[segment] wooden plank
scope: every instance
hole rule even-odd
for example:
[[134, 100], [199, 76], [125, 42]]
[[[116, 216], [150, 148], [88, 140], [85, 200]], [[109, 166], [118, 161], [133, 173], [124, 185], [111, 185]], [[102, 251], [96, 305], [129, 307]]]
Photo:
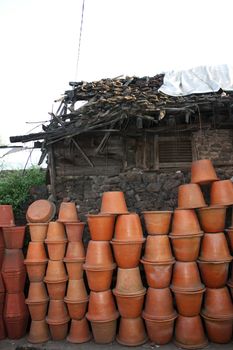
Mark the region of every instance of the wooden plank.
[[155, 170], [159, 170], [159, 141], [158, 143], [159, 138], [158, 135], [155, 135], [154, 138], [154, 168]]
[[54, 157], [53, 148], [51, 145], [48, 150], [48, 167], [50, 175], [51, 191], [51, 192], [55, 199], [56, 197], [56, 170]]

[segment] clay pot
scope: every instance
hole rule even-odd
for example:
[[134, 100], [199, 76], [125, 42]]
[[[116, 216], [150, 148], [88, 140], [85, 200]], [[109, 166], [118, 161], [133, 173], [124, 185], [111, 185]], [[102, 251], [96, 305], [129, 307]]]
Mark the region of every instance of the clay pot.
[[114, 270], [116, 265], [109, 267], [99, 269], [97, 268], [89, 268], [84, 265], [84, 269], [86, 270], [86, 272], [89, 288], [94, 291], [99, 292], [104, 291], [110, 289], [111, 284], [112, 280], [113, 270]]
[[113, 295], [110, 289], [106, 291], [101, 292], [97, 292], [91, 291], [90, 294], [89, 299], [88, 312], [86, 316], [89, 321], [107, 321], [114, 320], [118, 318], [119, 314], [116, 308], [113, 296]]
[[24, 261], [25, 265], [26, 263], [26, 268], [30, 283], [31, 282], [39, 282], [43, 281], [45, 274], [46, 267], [47, 263], [47, 259], [46, 261], [38, 262], [34, 261], [32, 262]]
[[146, 334], [145, 329], [142, 318], [141, 317], [135, 318], [123, 318], [123, 317], [120, 319], [119, 332], [116, 338], [117, 342], [122, 345], [131, 346], [138, 346], [144, 344], [147, 340], [148, 339]]
[[45, 249], [43, 242], [29, 242], [26, 258], [25, 263], [36, 262], [47, 262], [47, 257]]
[[142, 213], [144, 218], [146, 229], [148, 234], [153, 235], [157, 234], [161, 235], [168, 234], [172, 215], [172, 211], [145, 211], [143, 212]]
[[85, 315], [87, 307], [88, 301], [89, 300], [83, 301], [73, 301], [67, 300], [65, 297], [64, 301], [66, 302], [70, 318], [74, 320], [82, 320]]
[[174, 256], [173, 258], [170, 244], [169, 239], [167, 235], [160, 235], [150, 236], [150, 234], [147, 238], [145, 248], [145, 254], [143, 258], [143, 260], [153, 262], [170, 262], [174, 261]]
[[194, 210], [190, 209], [176, 209], [174, 212], [172, 223], [172, 233], [171, 233], [173, 236], [178, 235], [189, 235], [198, 234], [202, 233], [199, 223], [198, 218]]
[[75, 203], [71, 202], [62, 202], [59, 209], [58, 220], [60, 222], [65, 222], [63, 223], [71, 222], [75, 222], [79, 221], [79, 220]]
[[111, 243], [113, 247], [114, 256], [117, 264], [120, 268], [133, 268], [138, 266], [140, 260], [142, 248], [142, 245], [145, 240], [141, 241], [122, 241], [112, 240]]
[[63, 300], [50, 300], [48, 311], [48, 314], [46, 320], [48, 324], [55, 324], [64, 323], [69, 321], [68, 311], [67, 310], [66, 305]]
[[50, 334], [51, 332], [51, 337], [53, 341], [60, 341], [65, 339], [67, 335], [68, 331], [68, 320], [67, 322], [53, 323], [50, 320], [49, 322], [46, 318], [46, 322], [49, 324]]
[[199, 259], [203, 261], [219, 261], [217, 262], [224, 261], [230, 261], [232, 260], [232, 256], [230, 254], [226, 238], [223, 232], [219, 233], [205, 233], [202, 242]]
[[80, 320], [76, 320], [72, 319], [70, 329], [69, 335], [67, 337], [67, 341], [71, 343], [83, 343], [88, 342], [91, 338], [91, 334], [88, 323], [85, 317]]
[[83, 266], [85, 259], [85, 258], [79, 260], [75, 260], [64, 258], [63, 261], [65, 262], [68, 275], [69, 279], [73, 280], [77, 279], [82, 279], [83, 277]]
[[202, 312], [202, 314], [208, 317], [216, 319], [233, 319], [233, 306], [229, 292], [226, 286], [222, 288], [215, 288], [217, 289], [210, 288], [206, 288], [206, 291], [204, 300], [204, 304]]
[[70, 223], [65, 223], [65, 225], [68, 241], [73, 242], [82, 241], [82, 239], [85, 223], [83, 222], [68, 222]]
[[60, 281], [49, 281], [44, 279], [44, 282], [45, 280], [47, 286], [48, 292], [50, 299], [59, 300], [63, 300], [65, 296], [66, 290], [66, 283], [68, 278], [66, 278]]
[[116, 214], [128, 214], [128, 211], [127, 206], [125, 200], [124, 193], [120, 191], [113, 191], [109, 192], [104, 192], [102, 198], [101, 209], [101, 213]]
[[173, 301], [171, 292], [169, 288], [157, 289], [151, 288], [149, 287], [147, 291], [145, 306], [143, 313], [143, 317], [151, 319], [161, 320], [165, 320], [170, 319], [176, 316], [176, 312], [174, 309], [173, 305]]
[[87, 220], [90, 233], [92, 241], [93, 240], [109, 241], [111, 240], [113, 236], [115, 219], [115, 215], [107, 214], [98, 214], [96, 215], [90, 214], [87, 215]]
[[210, 193], [210, 199], [211, 205], [232, 205], [233, 203], [233, 185], [231, 181], [232, 180], [220, 180], [222, 181], [217, 181], [212, 183]]
[[144, 301], [144, 297], [146, 293], [146, 290], [142, 291], [142, 293], [141, 294], [129, 295], [118, 294], [115, 290], [113, 290], [113, 294], [115, 295], [119, 312], [122, 317], [131, 318], [136, 318], [140, 316], [141, 316]]
[[226, 207], [222, 206], [211, 206], [204, 208], [198, 209], [198, 213], [199, 219], [201, 226], [205, 233], [206, 232], [213, 233], [217, 232], [221, 232], [223, 231], [225, 227], [226, 211]]
[[115, 230], [115, 234], [114, 236], [115, 240], [120, 241], [138, 241], [143, 240], [143, 233], [140, 219], [138, 214], [134, 213], [131, 213], [127, 215], [119, 215], [116, 220]]
[[201, 185], [210, 183], [218, 180], [218, 178], [212, 163], [211, 160], [207, 159], [202, 159], [200, 160], [194, 161], [192, 162], [191, 171], [191, 183], [201, 184]]
[[202, 280], [206, 287], [211, 288], [219, 288], [224, 287], [227, 282], [229, 267], [230, 262], [224, 262], [226, 261], [220, 262], [209, 262], [198, 260], [198, 264], [201, 274]]
[[106, 321], [92, 321], [90, 322], [95, 343], [100, 344], [106, 344], [111, 343], [114, 341], [116, 334], [117, 321], [115, 318], [114, 320]]
[[29, 229], [31, 240], [31, 241], [36, 242], [44, 242], [47, 236], [48, 223], [28, 223]]
[[48, 282], [55, 282], [60, 281], [67, 278], [65, 267], [63, 262], [61, 261], [57, 261], [49, 260], [45, 278]]
[[115, 290], [116, 293], [126, 295], [130, 295], [141, 294], [145, 289], [143, 286], [140, 273], [139, 267], [135, 267], [137, 268], [125, 269], [118, 268], [117, 273], [117, 280]]
[[2, 340], [6, 338], [6, 332], [4, 323], [2, 315], [0, 315], [0, 340]]
[[62, 241], [67, 240], [67, 239], [64, 226], [62, 223], [55, 221], [54, 222], [50, 222], [48, 225], [47, 237], [46, 241], [48, 242], [53, 241], [51, 242], [58, 241]]
[[3, 235], [5, 244], [5, 248], [10, 249], [21, 249], [23, 248], [25, 232], [25, 226], [13, 226], [11, 227], [7, 227], [3, 228]]
[[197, 316], [200, 312], [202, 303], [203, 295], [204, 291], [205, 293], [205, 288], [203, 289], [198, 291], [190, 292], [177, 291], [173, 288], [172, 290], [175, 296], [176, 304], [178, 311], [179, 314], [185, 316], [190, 317]]
[[169, 236], [171, 240], [172, 244], [173, 250], [176, 260], [181, 261], [195, 261], [198, 257], [200, 248], [201, 240], [203, 234], [198, 234], [196, 235], [179, 235], [175, 236], [171, 235]]
[[0, 205], [0, 227], [16, 226], [15, 225], [14, 216], [12, 206], [10, 205]]
[[45, 284], [42, 282], [31, 282], [29, 286], [28, 297], [27, 301], [30, 302], [34, 302], [47, 301], [48, 299], [47, 290], [46, 292]]
[[173, 271], [172, 284], [172, 288], [176, 290], [177, 291], [196, 291], [200, 290], [204, 288], [204, 286], [201, 282], [199, 271], [196, 262], [179, 262], [177, 261], [174, 266]]
[[183, 316], [179, 315], [176, 321], [175, 330], [175, 340], [174, 342], [176, 346], [187, 349], [197, 349], [202, 348], [208, 345], [208, 341], [205, 335], [205, 334], [200, 316], [188, 317]]
[[146, 276], [147, 283], [149, 287], [156, 288], [164, 288], [169, 287], [171, 279], [172, 273], [173, 263], [174, 265], [175, 261], [168, 263], [155, 263], [146, 261], [142, 259], [141, 262], [143, 264]]
[[181, 209], [192, 209], [205, 207], [207, 206], [205, 202], [204, 198], [199, 185], [197, 184], [183, 184], [185, 185], [180, 185], [178, 189], [178, 208]]
[[54, 203], [53, 203], [48, 200], [42, 199], [41, 199], [34, 201], [28, 208], [26, 214], [27, 221], [31, 223], [46, 223], [52, 220], [56, 212], [56, 208]]
[[28, 297], [25, 301], [25, 302], [28, 306], [31, 317], [32, 320], [37, 321], [39, 321], [44, 320], [47, 312], [48, 300], [49, 300], [45, 286], [43, 282], [36, 282], [30, 284], [29, 289]]
[[227, 234], [227, 236], [231, 252], [233, 255], [233, 228], [228, 228], [230, 229], [226, 230]]
[[178, 316], [174, 316], [173, 318], [166, 320], [154, 320], [144, 317], [148, 336], [151, 342], [152, 342], [159, 345], [163, 345], [169, 343], [172, 339], [174, 326], [175, 318]]
[[114, 265], [113, 257], [110, 245], [108, 241], [94, 241], [90, 240], [88, 246], [86, 256], [86, 261], [85, 266], [88, 267], [96, 267], [100, 268], [107, 267], [115, 266]]
[[67, 240], [57, 241], [51, 241], [45, 240], [45, 244], [46, 242], [49, 258], [51, 260], [61, 260], [63, 259], [65, 255], [66, 247]]
[[27, 340], [29, 343], [36, 344], [43, 343], [47, 342], [50, 338], [49, 329], [47, 324], [45, 320], [43, 319], [41, 320], [32, 320], [28, 337], [27, 336]]
[[88, 299], [88, 297], [84, 281], [85, 280], [82, 279], [78, 280], [69, 280], [67, 291], [66, 300], [71, 301], [87, 301]]
[[16, 293], [23, 292], [26, 278], [26, 272], [24, 264], [24, 259], [22, 251], [19, 249], [5, 249], [5, 252], [2, 267], [2, 275], [5, 286], [6, 291], [9, 293]]
[[67, 248], [65, 259], [67, 259], [63, 261], [72, 260], [80, 261], [80, 259], [85, 259], [85, 252], [83, 242], [80, 241], [76, 242], [72, 242], [74, 241], [70, 242], [69, 241]]
[[210, 318], [204, 315], [202, 315], [202, 316], [204, 320], [205, 326], [207, 333], [208, 337], [211, 342], [223, 344], [228, 343], [231, 341], [232, 337], [233, 327], [233, 323], [232, 319], [228, 320], [223, 319], [216, 319]]

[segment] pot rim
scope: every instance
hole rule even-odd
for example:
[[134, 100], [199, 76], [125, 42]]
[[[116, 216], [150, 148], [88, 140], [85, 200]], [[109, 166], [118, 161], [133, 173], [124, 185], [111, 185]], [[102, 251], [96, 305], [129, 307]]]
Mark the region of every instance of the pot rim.
[[145, 260], [143, 258], [139, 260], [141, 261], [140, 262], [143, 264], [152, 265], [171, 265], [175, 264], [176, 260], [175, 262], [175, 258], [174, 260], [169, 262], [170, 261], [166, 262], [154, 262]]
[[89, 217], [93, 217], [97, 218], [104, 217], [114, 217], [117, 215], [108, 213], [101, 213], [101, 212], [97, 214], [93, 214], [89, 213], [84, 216]]
[[73, 220], [72, 220], [68, 221], [70, 220], [57, 219], [56, 222], [63, 223], [63, 224], [78, 223], [81, 221], [79, 220], [75, 221]]
[[211, 205], [210, 205], [206, 207], [200, 208], [199, 207], [198, 211], [208, 210], [217, 209], [227, 209], [227, 207], [228, 206], [219, 204], [213, 205], [215, 204]]
[[205, 339], [204, 343], [195, 344], [193, 345], [189, 345], [179, 342], [176, 340], [175, 339], [173, 340], [175, 345], [179, 348], [190, 349], [200, 349], [204, 348], [208, 346], [208, 340], [206, 337], [206, 341]]
[[145, 259], [144, 255], [141, 260], [142, 260], [149, 263], [162, 263], [160, 264], [172, 263], [176, 261], [174, 257], [172, 259], [163, 261], [156, 261]]
[[117, 310], [113, 313], [112, 317], [109, 318], [105, 320], [96, 318], [96, 319], [92, 317], [94, 316], [90, 315], [89, 316], [89, 312], [86, 313], [86, 318], [90, 321], [97, 322], [101, 323], [108, 322], [116, 320], [119, 316], [120, 315], [118, 311]]
[[146, 318], [152, 320], [166, 320], [170, 319], [168, 320], [174, 319], [178, 316], [177, 312], [174, 310], [172, 314], [167, 316], [157, 316], [153, 317], [152, 315], [145, 312], [145, 310], [143, 310], [142, 315], [143, 318]]
[[227, 229], [225, 229], [226, 232], [233, 231], [233, 226], [231, 226]]
[[138, 342], [126, 342], [123, 340], [124, 341], [120, 340], [119, 339], [119, 333], [116, 337], [116, 340], [119, 344], [127, 346], [138, 346], [143, 344], [147, 342], [148, 338], [147, 334], [146, 336], [145, 334], [145, 338], [142, 340]]
[[218, 318], [215, 318], [207, 316], [209, 315], [203, 314], [201, 311], [200, 315], [205, 319], [216, 322], [222, 322], [229, 321], [233, 320], [231, 318], [227, 319], [221, 318], [222, 317]]
[[51, 280], [47, 278], [46, 279], [46, 275], [44, 279], [43, 279], [46, 284], [56, 284], [66, 282], [68, 280], [68, 276], [65, 277], [65, 278], [58, 280]]
[[199, 287], [195, 289], [191, 288], [180, 288], [175, 286], [171, 284], [170, 287], [170, 289], [174, 290], [175, 288], [177, 292], [194, 292], [202, 290], [205, 288], [205, 285], [201, 283], [200, 285], [200, 289]]
[[102, 211], [99, 213], [103, 214], [118, 215], [130, 214], [130, 212], [128, 211], [123, 211], [119, 212], [121, 211], [117, 212], [106, 212]]
[[71, 222], [67, 221], [69, 222], [64, 222], [65, 225], [69, 225], [74, 226], [72, 225], [76, 226], [74, 225], [79, 226], [85, 226], [86, 223], [85, 222], [77, 221], [69, 221]]
[[39, 338], [35, 338], [37, 339], [35, 340], [28, 335], [27, 338], [26, 338], [29, 343], [36, 344], [44, 343], [50, 340], [50, 336], [48, 334], [47, 336], [43, 338], [44, 337]]
[[51, 240], [45, 239], [44, 243], [45, 242], [47, 244], [64, 244], [68, 242], [68, 240], [67, 239], [59, 240], [55, 241], [57, 240]]
[[203, 262], [211, 263], [212, 261], [212, 263], [216, 262], [214, 263], [227, 262], [231, 262], [233, 258], [232, 256], [230, 256], [227, 258], [215, 260], [211, 260], [203, 259], [200, 255], [198, 258], [198, 261]]
[[80, 263], [85, 261], [85, 257], [81, 258], [68, 258], [64, 257], [63, 260], [65, 263], [75, 263], [80, 262]]
[[117, 267], [116, 263], [114, 263], [108, 266], [103, 266], [105, 265], [99, 266], [90, 265], [86, 264], [83, 264], [83, 269], [89, 271], [101, 271], [99, 272], [113, 270]]
[[29, 222], [25, 225], [28, 226], [48, 226], [49, 224], [49, 222], [45, 222], [41, 223], [37, 222], [39, 223], [32, 222], [34, 223]]
[[205, 292], [206, 290], [205, 286], [203, 289], [202, 289], [194, 291], [190, 291], [180, 290], [173, 287], [171, 287], [171, 290], [175, 293], [182, 294], [186, 294], [190, 295], [191, 293], [191, 295], [196, 294], [200, 294]]
[[66, 297], [64, 297], [64, 302], [68, 304], [83, 304], [88, 302], [89, 298], [89, 297], [82, 299], [70, 299]]
[[119, 293], [116, 289], [115, 287], [112, 291], [115, 296], [130, 298], [134, 298], [135, 296], [135, 298], [140, 296], [144, 296], [146, 294], [147, 290], [148, 289], [144, 288], [141, 290], [137, 292], [126, 294], [128, 293]]
[[205, 234], [204, 233], [200, 233], [198, 234], [192, 234], [180, 235], [182, 234], [178, 235], [174, 235], [170, 234], [169, 237], [171, 239], [189, 239], [193, 238], [192, 239], [201, 237]]
[[203, 260], [199, 258], [195, 261], [197, 261], [197, 263], [206, 264], [210, 264], [214, 265], [230, 263], [230, 260], [216, 261], [209, 261]]
[[208, 205], [207, 204], [203, 205], [205, 204], [202, 205], [194, 206], [189, 207], [191, 206], [187, 207], [178, 207], [177, 209], [179, 210], [184, 209], [188, 210], [189, 209], [199, 209], [208, 207]]
[[143, 310], [142, 317], [145, 321], [149, 321], [153, 323], [162, 323], [171, 322], [175, 320], [178, 316], [178, 315], [177, 311], [176, 314], [174, 314], [171, 318], [161, 319], [153, 319], [149, 317], [147, 317], [147, 316], [144, 312]]
[[69, 334], [66, 338], [67, 341], [74, 344], [79, 344], [90, 341], [92, 338], [92, 336], [90, 332], [87, 337], [80, 338], [78, 339], [79, 340], [75, 339], [75, 335], [74, 338]]
[[61, 320], [60, 318], [58, 321], [51, 319], [47, 316], [46, 318], [46, 322], [50, 325], [50, 324], [53, 325], [61, 325], [65, 324], [69, 322], [70, 318], [71, 317], [67, 316], [63, 319]]
[[173, 211], [171, 210], [165, 210], [163, 211], [143, 211], [140, 213], [145, 214], [158, 214], [171, 213], [172, 215]]
[[175, 233], [171, 232], [169, 233], [169, 237], [172, 236], [177, 236], [188, 235], [192, 236], [193, 235], [197, 235], [201, 234], [204, 235], [204, 231], [198, 231], [194, 232], [192, 234], [192, 232], [188, 234], [186, 233], [187, 234], [179, 233]]
[[121, 245], [125, 245], [129, 244], [127, 245], [137, 244], [139, 245], [144, 243], [146, 240], [145, 236], [144, 238], [143, 238], [140, 240], [118, 240], [113, 238], [110, 242], [112, 244]]
[[202, 309], [201, 312], [201, 314], [213, 319], [219, 319], [226, 320], [233, 319], [233, 312], [228, 315], [216, 315], [216, 317], [214, 317], [215, 315], [208, 314], [208, 311], [206, 314], [205, 309]]
[[39, 300], [32, 300], [27, 298], [25, 301], [25, 303], [29, 305], [34, 304], [45, 304], [50, 300], [49, 296], [48, 298]]
[[49, 259], [43, 259], [37, 260], [25, 259], [24, 262], [24, 264], [29, 265], [40, 265], [47, 264], [47, 263]]

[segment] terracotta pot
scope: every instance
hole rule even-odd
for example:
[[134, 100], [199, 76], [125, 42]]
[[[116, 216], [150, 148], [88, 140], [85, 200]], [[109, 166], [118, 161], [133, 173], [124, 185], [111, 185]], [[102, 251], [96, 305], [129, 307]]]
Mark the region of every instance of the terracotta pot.
[[68, 301], [66, 298], [64, 299], [67, 305], [68, 310], [70, 318], [74, 320], [81, 320], [85, 315], [87, 307], [88, 301]]
[[146, 334], [145, 329], [142, 318], [141, 317], [135, 318], [123, 318], [123, 317], [120, 319], [119, 332], [116, 338], [117, 342], [122, 345], [131, 346], [138, 346], [144, 344], [147, 340], [148, 339]]
[[201, 274], [202, 280], [206, 287], [211, 288], [219, 288], [224, 287], [227, 282], [229, 267], [230, 262], [209, 262], [198, 260], [198, 264]]
[[42, 242], [46, 239], [47, 235], [48, 223], [28, 223], [30, 235], [31, 241], [36, 242]]
[[79, 260], [79, 261], [64, 258], [63, 261], [65, 262], [68, 275], [69, 279], [73, 280], [76, 279], [82, 279], [83, 277], [83, 265], [85, 260], [84, 258]]
[[173, 269], [172, 286], [173, 289], [176, 289], [176, 291], [196, 291], [200, 290], [204, 288], [204, 286], [201, 282], [199, 271], [196, 262], [178, 262], [178, 260], [175, 264]]
[[4, 323], [2, 315], [0, 315], [0, 340], [2, 340], [6, 338], [6, 332]]
[[47, 301], [48, 299], [48, 297], [45, 285], [43, 282], [33, 282], [29, 284], [28, 298], [28, 302], [34, 302]]
[[45, 242], [47, 246], [49, 258], [51, 260], [61, 260], [63, 259], [65, 255], [66, 247], [67, 240], [59, 241], [51, 241], [45, 240]]
[[0, 205], [0, 227], [3, 227], [14, 226], [15, 224], [13, 210], [11, 205]]
[[24, 264], [24, 259], [22, 251], [19, 249], [5, 249], [5, 252], [2, 267], [2, 275], [5, 286], [6, 291], [9, 293], [16, 293], [21, 292], [25, 289], [24, 288], [26, 277], [26, 272]]
[[44, 242], [29, 242], [26, 258], [25, 263], [36, 262], [47, 262], [47, 257], [44, 244], [42, 243]]
[[14, 317], [5, 318], [4, 321], [7, 333], [9, 339], [18, 339], [23, 338], [26, 334], [27, 327], [28, 321], [28, 315], [26, 316], [16, 318]]
[[3, 234], [5, 246], [5, 248], [10, 249], [21, 249], [23, 248], [25, 232], [25, 226], [14, 226], [12, 227], [7, 227], [3, 228]]
[[42, 199], [41, 199], [34, 201], [28, 208], [26, 214], [27, 221], [31, 223], [46, 223], [52, 220], [56, 212], [56, 208], [54, 203], [53, 203], [48, 200]]
[[95, 343], [100, 344], [107, 344], [113, 342], [115, 338], [116, 334], [117, 321], [115, 318], [114, 320], [106, 321], [91, 321], [91, 326], [94, 339]]
[[227, 234], [227, 236], [231, 252], [233, 255], [233, 228], [228, 228], [230, 229], [226, 230]]
[[194, 210], [190, 209], [176, 209], [174, 212], [172, 223], [172, 235], [189, 235], [198, 234], [202, 233], [201, 228], [199, 224], [198, 218]]
[[175, 341], [176, 346], [183, 348], [190, 349], [197, 349], [202, 348], [208, 345], [208, 341], [205, 335], [205, 334], [200, 316], [188, 317], [183, 316], [179, 315], [176, 321], [175, 330]]
[[169, 287], [171, 279], [172, 273], [173, 265], [176, 261], [165, 263], [155, 263], [146, 261], [142, 259], [143, 260], [140, 260], [144, 267], [147, 283], [149, 287], [156, 288], [164, 288]]
[[211, 205], [232, 205], [233, 203], [233, 185], [231, 181], [232, 180], [220, 180], [222, 181], [217, 181], [212, 183], [210, 193], [210, 199]]
[[84, 265], [84, 270], [85, 268], [86, 272], [89, 288], [92, 290], [98, 292], [104, 291], [110, 289], [111, 284], [112, 280], [113, 271], [115, 267], [115, 266], [109, 268], [107, 267], [103, 269], [99, 269], [89, 268]]
[[205, 288], [203, 289], [198, 291], [190, 292], [177, 291], [173, 289], [174, 296], [175, 294], [175, 299], [178, 312], [180, 315], [190, 317], [196, 316], [200, 313], [203, 297], [203, 293], [205, 292]]
[[46, 267], [47, 263], [47, 259], [46, 261], [39, 262], [33, 261], [35, 262], [30, 262], [24, 261], [25, 265], [26, 263], [26, 268], [30, 283], [31, 282], [42, 282], [44, 278], [45, 274]]
[[52, 323], [46, 319], [46, 321], [49, 325], [50, 333], [51, 333], [51, 337], [53, 341], [60, 341], [65, 339], [67, 335], [68, 331], [68, 322], [60, 323]]
[[133, 268], [138, 266], [140, 260], [142, 248], [142, 245], [145, 240], [141, 241], [122, 241], [112, 240], [111, 243], [113, 247], [114, 256], [117, 264], [120, 268]]
[[68, 278], [66, 276], [66, 278], [59, 281], [49, 281], [45, 279], [43, 280], [45, 281], [47, 286], [48, 292], [50, 299], [59, 300], [63, 300], [65, 296], [66, 290], [66, 283]]
[[79, 241], [77, 242], [68, 242], [68, 244], [65, 259], [68, 260], [68, 259], [71, 260], [71, 259], [74, 260], [74, 259], [79, 261], [80, 259], [84, 259], [85, 257], [85, 251], [84, 247], [83, 242]]
[[200, 186], [197, 184], [183, 184], [185, 185], [180, 185], [178, 189], [178, 208], [181, 209], [192, 209], [205, 207], [207, 206], [204, 199]]
[[46, 282], [56, 282], [67, 279], [67, 277], [64, 263], [61, 261], [57, 261], [49, 260], [45, 278], [46, 280]]
[[29, 302], [27, 299], [25, 302], [28, 306], [30, 315], [32, 320], [35, 321], [40, 321], [45, 319], [47, 312], [48, 303], [49, 297], [47, 301], [35, 302]]
[[203, 261], [219, 261], [217, 262], [224, 261], [231, 261], [232, 257], [229, 250], [226, 238], [223, 232], [219, 233], [205, 233], [202, 242], [199, 259]]
[[51, 299], [49, 303], [48, 314], [46, 320], [48, 324], [57, 324], [64, 323], [69, 321], [69, 318], [67, 309], [66, 305], [63, 300], [53, 300]]
[[218, 178], [212, 163], [211, 160], [207, 159], [203, 159], [195, 161], [192, 162], [191, 171], [191, 183], [203, 184], [207, 184], [218, 180]]
[[172, 215], [172, 211], [145, 211], [143, 212], [142, 213], [144, 218], [146, 229], [148, 234], [153, 235], [159, 234], [160, 235], [168, 234]]
[[56, 221], [50, 221], [48, 225], [47, 237], [46, 241], [48, 242], [53, 241], [51, 242], [58, 241], [62, 241], [67, 240], [66, 234], [65, 232], [65, 228], [63, 224], [63, 223]]
[[115, 215], [107, 214], [101, 214], [101, 213], [96, 215], [90, 214], [87, 215], [87, 221], [92, 241], [93, 240], [109, 241], [111, 240], [113, 236], [115, 219]]
[[82, 279], [78, 280], [69, 280], [67, 291], [66, 299], [70, 301], [87, 301], [88, 299], [88, 297], [84, 281], [85, 280]]
[[104, 192], [102, 198], [101, 209], [101, 213], [116, 214], [128, 214], [128, 211], [127, 206], [125, 200], [124, 193], [119, 191], [113, 191], [109, 192]]
[[86, 256], [86, 261], [85, 266], [88, 267], [99, 267], [97, 268], [103, 267], [107, 267], [114, 266], [113, 256], [112, 253], [110, 243], [107, 241], [94, 241], [90, 240], [88, 246]]
[[82, 240], [82, 239], [85, 223], [83, 222], [68, 222], [70, 223], [65, 223], [65, 225], [68, 241], [73, 242], [83, 241]]
[[148, 318], [143, 317], [145, 320], [146, 327], [148, 336], [151, 342], [152, 342], [159, 345], [163, 345], [168, 343], [172, 340], [175, 318], [178, 316], [176, 316], [172, 318], [167, 320], [152, 320]]
[[232, 319], [228, 320], [222, 319], [224, 320], [210, 318], [204, 315], [202, 315], [202, 316], [204, 320], [205, 326], [207, 333], [208, 337], [211, 342], [223, 344], [228, 343], [231, 341], [232, 337], [233, 327], [233, 323]]
[[62, 202], [59, 209], [58, 220], [60, 222], [65, 222], [63, 223], [71, 222], [75, 222], [79, 221], [77, 210], [75, 203], [71, 202]]
[[43, 319], [41, 320], [32, 320], [28, 337], [27, 336], [27, 341], [30, 343], [34, 344], [38, 344], [47, 342], [50, 338], [49, 329], [47, 324], [45, 320]]
[[216, 319], [233, 319], [233, 306], [229, 292], [226, 286], [222, 288], [217, 288], [215, 289], [211, 288], [207, 288], [206, 290], [203, 307], [202, 314], [208, 317]]
[[176, 312], [174, 309], [172, 296], [171, 292], [169, 288], [157, 289], [151, 288], [149, 287], [147, 291], [145, 306], [143, 313], [143, 317], [151, 319], [161, 320], [170, 319], [176, 316]]
[[92, 291], [90, 293], [89, 299], [88, 312], [86, 315], [87, 319], [91, 321], [109, 321], [118, 318], [119, 314], [116, 308], [113, 296], [111, 290], [107, 290], [107, 291], [100, 292], [96, 292]]
[[211, 206], [204, 208], [198, 209], [198, 213], [199, 219], [201, 226], [205, 233], [206, 232], [213, 233], [217, 232], [221, 232], [223, 231], [225, 227], [226, 211], [227, 208], [223, 206]]
[[196, 235], [171, 235], [169, 236], [171, 240], [172, 244], [173, 250], [176, 260], [181, 261], [195, 261], [198, 257], [200, 248], [201, 240], [203, 234], [198, 234]]
[[29, 289], [28, 297], [25, 301], [25, 302], [28, 306], [29, 310], [32, 320], [37, 321], [44, 320], [47, 312], [48, 300], [49, 300], [45, 286], [43, 282], [36, 282], [30, 284]]
[[149, 235], [147, 238], [145, 248], [145, 254], [143, 258], [143, 260], [149, 261], [152, 262], [170, 262], [174, 261], [174, 256], [173, 258], [170, 244], [169, 239], [167, 235], [157, 235], [153, 236]]
[[88, 323], [85, 317], [80, 320], [76, 320], [72, 319], [70, 329], [69, 335], [67, 337], [67, 341], [71, 343], [83, 343], [88, 342], [91, 338], [91, 334]]
[[114, 290], [113, 289], [113, 294], [115, 295], [120, 316], [128, 318], [136, 318], [140, 316], [141, 316], [144, 301], [144, 297], [146, 293], [146, 290], [142, 291], [142, 293], [141, 294], [131, 295], [127, 295], [119, 294]]
[[117, 280], [115, 290], [116, 293], [126, 295], [130, 295], [141, 294], [145, 289], [143, 286], [140, 273], [139, 267], [135, 267], [137, 268], [125, 269], [118, 268], [117, 273]]
[[138, 241], [143, 240], [143, 233], [140, 219], [138, 214], [134, 213], [131, 213], [127, 215], [119, 215], [116, 220], [115, 231], [115, 233], [114, 238], [119, 241], [124, 241], [122, 240], [129, 241]]

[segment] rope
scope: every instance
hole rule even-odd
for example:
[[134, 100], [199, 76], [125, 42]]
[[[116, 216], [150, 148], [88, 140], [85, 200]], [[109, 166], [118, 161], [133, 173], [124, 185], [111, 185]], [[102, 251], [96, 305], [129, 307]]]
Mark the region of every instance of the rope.
[[85, 0], [83, 0], [82, 7], [81, 21], [80, 25], [79, 38], [78, 49], [78, 53], [76, 65], [75, 76], [75, 81], [77, 81], [78, 71], [80, 58], [81, 44], [82, 35], [83, 23], [84, 14]]

